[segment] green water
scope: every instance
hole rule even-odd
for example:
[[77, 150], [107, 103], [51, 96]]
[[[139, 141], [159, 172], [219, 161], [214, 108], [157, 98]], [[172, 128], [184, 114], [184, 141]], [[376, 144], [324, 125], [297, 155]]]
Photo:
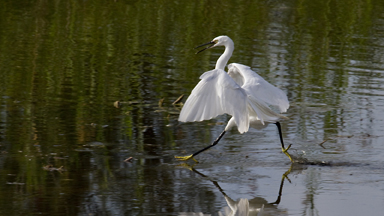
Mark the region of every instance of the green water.
[[[227, 201], [229, 196], [232, 200], [245, 199], [259, 208], [264, 204], [264, 215], [379, 215], [383, 212], [384, 188], [384, 137], [384, 2], [378, 0], [278, 1], [130, 1], [126, 0], [92, 1], [6, 1], [0, 3], [0, 215], [192, 215], [200, 213], [216, 215], [229, 213]], [[183, 93], [184, 101], [198, 81], [201, 74], [213, 68], [224, 48], [215, 48], [195, 56], [194, 47], [211, 40], [218, 35], [229, 35], [235, 43], [235, 51], [230, 61], [248, 65], [266, 79], [287, 93], [291, 106], [286, 115], [291, 119], [282, 122], [285, 142], [292, 145], [291, 154], [310, 160], [331, 162], [332, 166], [304, 165], [290, 166], [289, 161], [281, 151], [276, 129], [273, 125], [241, 135], [235, 129], [227, 133], [220, 143], [211, 150], [198, 156], [200, 163], [194, 166], [195, 172], [182, 166], [173, 156], [191, 153], [211, 143], [224, 128], [230, 116], [221, 116], [210, 121], [182, 124], [177, 121], [180, 105], [171, 105]], [[291, 170], [285, 180], [280, 203], [272, 205], [278, 195], [283, 174]], [[121, 101], [121, 108], [114, 107], [115, 101]], [[131, 156], [131, 161], [123, 161]]]

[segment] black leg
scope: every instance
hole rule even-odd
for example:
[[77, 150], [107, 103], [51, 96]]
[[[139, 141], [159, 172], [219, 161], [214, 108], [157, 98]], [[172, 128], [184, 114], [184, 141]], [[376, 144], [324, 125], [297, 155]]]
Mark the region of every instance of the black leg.
[[284, 143], [282, 135], [281, 126], [279, 122], [277, 122], [275, 123], [278, 129], [278, 131], [281, 143], [283, 149], [285, 149]]
[[196, 162], [197, 162], [193, 157], [210, 148], [216, 145], [224, 135], [226, 133], [225, 129], [214, 142], [210, 145], [196, 152], [191, 155], [187, 156], [175, 156], [175, 158], [178, 158], [180, 160], [187, 160], [192, 159]]
[[280, 139], [282, 147], [282, 149], [283, 153], [287, 155], [293, 164], [293, 162], [294, 162], [292, 158], [288, 152], [288, 150], [291, 146], [291, 144], [286, 148], [285, 148], [283, 139], [282, 135], [281, 126], [279, 122], [277, 122], [275, 123], [278, 129]]
[[287, 179], [291, 184], [290, 178], [289, 180], [288, 176], [292, 169], [292, 163], [291, 166], [288, 171], [285, 172], [282, 176], [281, 185], [280, 183], [279, 193], [276, 201], [272, 203], [268, 203], [273, 205], [275, 204], [279, 204], [281, 200], [282, 192], [284, 184], [284, 180]]
[[193, 154], [192, 153], [192, 157], [197, 155], [202, 152], [216, 145], [224, 135], [226, 133], [225, 129], [214, 142], [210, 145], [198, 151]]

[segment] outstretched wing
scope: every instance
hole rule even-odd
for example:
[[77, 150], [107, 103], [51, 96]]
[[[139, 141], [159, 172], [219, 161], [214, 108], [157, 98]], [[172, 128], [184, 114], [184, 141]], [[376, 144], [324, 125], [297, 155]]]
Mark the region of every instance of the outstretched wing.
[[210, 119], [222, 114], [226, 113], [233, 116], [236, 124], [240, 133], [248, 132], [249, 126], [249, 120], [247, 106], [247, 97], [243, 89], [222, 69], [214, 69], [203, 74], [200, 78], [201, 80], [192, 91], [191, 95], [189, 96], [182, 109], [179, 117], [179, 121], [184, 122], [201, 121]]
[[289, 103], [288, 99], [286, 95], [283, 91], [264, 80], [264, 79], [255, 72], [250, 69], [250, 67], [237, 63], [233, 63], [227, 66], [229, 67], [228, 73], [246, 92], [249, 95], [261, 104], [265, 104], [275, 106], [279, 108], [280, 112], [286, 112], [289, 107]]

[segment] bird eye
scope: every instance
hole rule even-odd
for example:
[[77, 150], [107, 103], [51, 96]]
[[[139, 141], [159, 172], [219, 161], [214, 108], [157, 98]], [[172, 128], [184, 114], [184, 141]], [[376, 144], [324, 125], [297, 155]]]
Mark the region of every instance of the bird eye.
[[217, 40], [212, 41], [216, 44], [217, 42], [218, 44], [218, 40]]

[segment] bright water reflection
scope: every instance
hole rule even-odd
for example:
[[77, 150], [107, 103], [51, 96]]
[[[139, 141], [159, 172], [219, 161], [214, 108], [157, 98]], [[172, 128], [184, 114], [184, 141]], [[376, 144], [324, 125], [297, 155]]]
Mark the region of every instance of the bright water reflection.
[[[274, 215], [379, 215], [383, 212], [384, 118], [384, 55], [384, 5], [382, 1], [343, 0], [331, 1], [227, 1], [221, 5], [203, 1], [1, 1], [0, 6], [0, 159], [0, 215], [44, 214], [49, 215], [177, 215], [181, 212], [190, 212], [212, 215], [224, 214], [230, 200], [252, 203], [264, 204], [264, 213]], [[228, 116], [221, 116], [211, 121], [183, 124], [177, 122], [180, 106], [171, 104], [182, 94], [189, 94], [203, 72], [212, 69], [222, 50], [216, 49], [196, 56], [192, 48], [221, 34], [228, 34], [235, 42], [234, 55], [230, 61], [249, 65], [267, 80], [286, 92], [292, 104], [287, 114], [290, 119], [282, 123], [285, 140], [293, 145], [291, 152], [312, 162], [331, 161], [331, 166], [309, 165], [294, 165], [285, 182], [279, 204], [267, 205], [277, 199], [283, 174], [291, 168], [287, 159], [281, 152], [275, 127], [269, 126], [262, 130], [251, 130], [242, 136], [235, 130], [228, 133], [215, 148], [198, 156], [199, 163], [193, 167], [202, 175], [180, 166], [173, 156], [192, 152], [210, 143], [223, 129]], [[122, 101], [122, 108], [114, 108], [113, 102]], [[130, 163], [123, 161], [132, 156]]]
[[[221, 192], [225, 199], [228, 206], [225, 207], [217, 213], [221, 216], [232, 215], [271, 215], [282, 214], [285, 210], [279, 210], [276, 206], [280, 203], [285, 180], [287, 180], [291, 183], [290, 179], [288, 177], [292, 170], [292, 165], [287, 172], [285, 172], [282, 176], [281, 182], [279, 188], [277, 197], [274, 202], [269, 202], [261, 197], [254, 197], [251, 199], [241, 198], [235, 201], [228, 196], [216, 181], [210, 180], [217, 189]], [[192, 171], [205, 178], [209, 179], [210, 178], [195, 169], [191, 168]], [[178, 215], [186, 215], [184, 216], [190, 215], [203, 214], [201, 213], [193, 213], [183, 212]]]

